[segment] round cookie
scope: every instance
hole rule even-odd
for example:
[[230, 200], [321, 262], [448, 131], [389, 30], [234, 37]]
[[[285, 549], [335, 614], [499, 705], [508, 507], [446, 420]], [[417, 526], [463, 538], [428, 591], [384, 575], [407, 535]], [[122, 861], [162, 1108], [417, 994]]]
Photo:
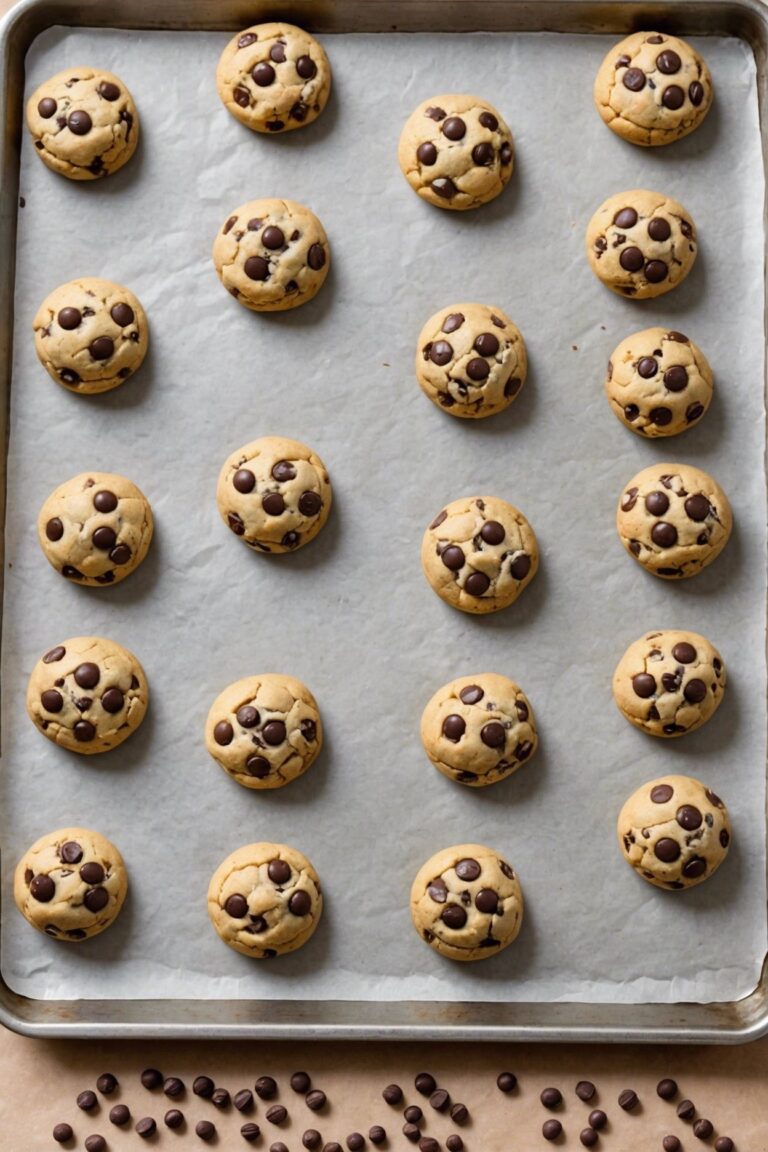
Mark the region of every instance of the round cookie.
[[26, 121], [40, 159], [52, 170], [72, 180], [93, 180], [114, 173], [125, 165], [135, 151], [139, 137], [139, 120], [131, 94], [120, 78], [104, 70], [77, 66], [57, 73], [35, 90], [26, 105]]
[[323, 735], [320, 715], [314, 696], [300, 680], [281, 674], [263, 674], [242, 679], [228, 686], [215, 700], [209, 712], [205, 728], [206, 749], [219, 765], [242, 786], [257, 789], [281, 788], [303, 774], [315, 760], [322, 746]]
[[637, 32], [625, 38], [608, 52], [597, 74], [594, 87], [594, 100], [599, 114], [612, 131], [625, 140], [641, 146], [665, 145], [680, 139], [696, 129], [708, 113], [713, 97], [712, 82], [708, 67], [701, 56], [686, 42], [674, 36], [652, 32]]
[[57, 940], [75, 942], [98, 935], [117, 918], [127, 894], [128, 880], [124, 862], [118, 849], [100, 833], [82, 828], [67, 828], [49, 833], [36, 841], [19, 861], [14, 874], [14, 898], [18, 909], [33, 927]]
[[726, 545], [732, 530], [732, 513], [727, 497], [715, 480], [702, 470], [687, 464], [657, 463], [639, 472], [625, 487], [620, 498], [617, 514], [617, 527], [623, 546], [646, 570], [661, 578], [676, 579], [694, 576], [713, 561]]
[[538, 567], [538, 546], [532, 527], [520, 511], [501, 499], [486, 496], [458, 499], [445, 506], [428, 527], [422, 541], [421, 558], [425, 576], [438, 596], [453, 607], [469, 613], [482, 614], [499, 610], [513, 603], [535, 575]]
[[404, 125], [398, 145], [398, 158], [401, 169], [408, 182], [421, 198], [438, 207], [455, 210], [471, 209], [490, 201], [500, 194], [511, 177], [514, 161], [513, 139], [510, 129], [493, 105], [473, 95], [443, 94], [425, 101], [416, 108]]
[[331, 70], [325, 51], [315, 38], [302, 29], [284, 22], [256, 24], [233, 37], [223, 51], [218, 64], [216, 76], [218, 94], [228, 111], [238, 120], [254, 131], [273, 134], [298, 129], [314, 121], [326, 105], [331, 90]]
[[717, 795], [696, 779], [681, 775], [669, 775], [649, 782], [636, 791], [625, 803], [618, 818], [617, 835], [625, 860], [649, 883], [668, 890], [688, 889], [710, 877], [727, 856], [732, 834], [730, 819], [724, 803]]
[[628, 337], [617, 346], [608, 363], [605, 388], [612, 411], [623, 424], [638, 434], [651, 438], [677, 435], [698, 423], [709, 406], [713, 391], [713, 374], [707, 359], [698, 347], [681, 333], [658, 327], [643, 330]]
[[44, 654], [32, 670], [27, 691], [27, 711], [34, 724], [49, 740], [66, 749], [88, 755], [116, 748], [140, 726], [146, 712], [148, 700], [148, 687], [143, 668], [133, 654], [114, 641], [98, 637], [77, 637], [65, 641]]
[[497, 954], [515, 940], [521, 928], [523, 916], [523, 897], [521, 887], [511, 866], [490, 848], [475, 844], [463, 844], [439, 851], [425, 863], [414, 878], [410, 899], [411, 914], [416, 931], [432, 948], [447, 958], [462, 961], [480, 960]]
[[220, 514], [233, 533], [256, 551], [279, 553], [294, 551], [314, 538], [326, 523], [332, 502], [330, 479], [322, 460], [309, 448], [298, 441], [267, 435], [250, 443], [229, 456], [220, 473], [217, 489], [217, 500]]
[[680, 203], [659, 193], [646, 190], [630, 190], [610, 197], [598, 208], [588, 224], [586, 235], [586, 248], [590, 267], [599, 280], [617, 294], [636, 299], [652, 298], [664, 294], [683, 281], [692, 268], [697, 252], [696, 230], [692, 218]]
[[76, 583], [97, 587], [118, 583], [136, 569], [146, 556], [153, 534], [153, 516], [146, 496], [129, 480], [116, 474], [92, 472], [79, 474], [55, 489], [42, 506], [37, 523], [38, 536], [43, 553], [57, 572]]
[[223, 285], [242, 305], [253, 311], [279, 311], [295, 308], [311, 300], [320, 289], [328, 274], [330, 257], [328, 239], [320, 221], [308, 208], [292, 200], [263, 199], [244, 203], [229, 216], [216, 236], [212, 253], [215, 269]]
[[513, 773], [534, 754], [538, 741], [535, 719], [529, 700], [517, 684], [506, 677], [491, 672], [455, 679], [438, 690], [425, 707], [421, 721], [421, 738], [427, 755], [437, 769], [450, 779], [472, 787], [482, 787], [499, 782]]
[[416, 357], [416, 375], [423, 392], [440, 408], [460, 418], [477, 419], [496, 414], [510, 405], [519, 393], [527, 374], [526, 346], [519, 330], [500, 309], [474, 303], [452, 305], [435, 313], [426, 323], [419, 334]]
[[636, 727], [652, 735], [662, 737], [676, 737], [700, 727], [712, 716], [721, 703], [727, 679], [725, 665], [719, 652], [705, 637], [693, 632], [677, 630], [650, 631], [629, 646], [619, 662], [613, 677], [613, 692], [615, 701], [623, 716]]
[[235, 950], [259, 960], [294, 951], [306, 943], [317, 928], [322, 912], [323, 900], [319, 877], [309, 860], [296, 849], [285, 845], [261, 842], [243, 846], [226, 858], [213, 875], [208, 890], [208, 913], [221, 940]]
[[39, 359], [51, 377], [72, 392], [94, 394], [110, 390], [120, 385], [141, 366], [148, 348], [148, 325], [145, 313], [137, 297], [126, 288], [106, 280], [94, 278], [80, 278], [57, 287], [42, 303], [34, 319], [35, 348]]

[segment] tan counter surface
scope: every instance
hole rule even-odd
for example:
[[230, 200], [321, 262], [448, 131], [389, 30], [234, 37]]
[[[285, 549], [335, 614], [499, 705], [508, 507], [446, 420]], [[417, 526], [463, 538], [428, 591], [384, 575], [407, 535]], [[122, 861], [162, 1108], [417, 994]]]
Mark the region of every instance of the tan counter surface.
[[[385, 1104], [381, 1091], [391, 1081], [401, 1084], [407, 1104], [418, 1103], [424, 1110], [423, 1134], [437, 1140], [443, 1152], [448, 1133], [461, 1132], [467, 1152], [535, 1152], [546, 1149], [582, 1149], [579, 1134], [592, 1107], [602, 1108], [610, 1119], [596, 1146], [597, 1152], [661, 1152], [664, 1134], [678, 1135], [684, 1152], [713, 1150], [714, 1138], [703, 1142], [694, 1135], [691, 1125], [677, 1118], [675, 1104], [687, 1097], [696, 1105], [697, 1115], [712, 1120], [716, 1135], [730, 1135], [738, 1152], [768, 1152], [768, 1039], [749, 1046], [692, 1048], [561, 1046], [250, 1043], [178, 1043], [32, 1041], [0, 1030], [0, 1147], [3, 1152], [33, 1152], [60, 1147], [50, 1138], [54, 1123], [65, 1121], [73, 1126], [77, 1140], [63, 1147], [83, 1149], [86, 1135], [98, 1132], [107, 1139], [110, 1152], [141, 1148], [237, 1150], [252, 1147], [264, 1152], [279, 1140], [292, 1152], [302, 1152], [301, 1136], [307, 1127], [319, 1130], [325, 1142], [337, 1141], [346, 1150], [346, 1136], [380, 1123], [388, 1132], [387, 1150], [417, 1149], [402, 1136], [403, 1110]], [[211, 1102], [192, 1095], [192, 1080], [203, 1073], [233, 1094], [266, 1074], [278, 1080], [279, 1094], [273, 1102], [257, 1100], [255, 1112], [243, 1116], [232, 1107], [220, 1113]], [[471, 1119], [461, 1129], [414, 1090], [414, 1075], [425, 1070], [470, 1110]], [[177, 1102], [141, 1086], [139, 1074], [147, 1065], [184, 1080], [187, 1092]], [[295, 1070], [305, 1070], [329, 1098], [325, 1110], [314, 1114], [290, 1087], [289, 1078]], [[88, 1115], [75, 1105], [78, 1092], [95, 1087], [98, 1074], [111, 1071], [121, 1084], [112, 1097], [100, 1097], [98, 1110]], [[552, 1085], [563, 1091], [563, 1106], [550, 1113], [539, 1102], [540, 1091]], [[677, 1080], [680, 1092], [671, 1104], [656, 1097], [657, 1080], [669, 1076]], [[145, 1143], [133, 1130], [133, 1123], [147, 1115], [158, 1121], [158, 1135]], [[542, 1123], [555, 1115], [562, 1122], [565, 1136], [552, 1145], [542, 1138]], [[108, 1122], [110, 1106], [127, 1103], [133, 1119], [125, 1130]], [[172, 1106], [182, 1109], [188, 1123], [178, 1132], [165, 1129], [161, 1118]], [[194, 1134], [195, 1123], [203, 1118], [215, 1122], [219, 1137], [207, 1145]], [[593, 1102], [584, 1105], [573, 1093], [579, 1079], [592, 1080], [598, 1089]], [[624, 1113], [616, 1103], [620, 1091], [633, 1087], [641, 1101], [633, 1113]], [[290, 1117], [280, 1128], [266, 1121], [266, 1109], [274, 1102], [285, 1104]], [[519, 1089], [505, 1097], [495, 1085], [500, 1070], [514, 1071]], [[259, 1142], [250, 1145], [238, 1134], [242, 1123], [251, 1120], [263, 1129]]]

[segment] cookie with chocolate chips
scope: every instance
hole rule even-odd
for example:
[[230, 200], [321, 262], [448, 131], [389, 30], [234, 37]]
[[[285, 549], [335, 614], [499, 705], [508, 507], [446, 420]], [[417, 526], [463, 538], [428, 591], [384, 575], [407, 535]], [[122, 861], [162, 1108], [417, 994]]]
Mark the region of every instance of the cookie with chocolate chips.
[[613, 692], [615, 701], [623, 716], [636, 727], [652, 735], [662, 737], [678, 737], [703, 725], [714, 713], [722, 701], [727, 678], [725, 664], [719, 652], [705, 637], [693, 632], [678, 630], [650, 631], [629, 646], [619, 662], [613, 677]]
[[86, 755], [107, 751], [118, 746], [138, 728], [144, 718], [148, 702], [148, 685], [142, 666], [133, 654], [114, 641], [98, 637], [77, 637], [65, 641], [46, 652], [34, 667], [28, 684], [26, 704], [29, 716], [40, 732], [59, 746]]
[[421, 737], [426, 753], [436, 768], [451, 780], [473, 787], [483, 787], [504, 780], [534, 755], [538, 742], [536, 723], [530, 702], [520, 687], [507, 677], [493, 673], [480, 674], [456, 679], [438, 690], [425, 707], [421, 722]]
[[216, 271], [223, 285], [238, 302], [252, 311], [277, 311], [295, 308], [311, 300], [323, 285], [330, 267], [330, 248], [324, 228], [317, 217], [305, 206], [291, 200], [263, 199], [246, 202], [229, 215], [215, 238], [212, 254]]
[[32, 926], [54, 939], [65, 942], [76, 942], [97, 935], [109, 926], [119, 914], [127, 894], [128, 880], [124, 862], [118, 849], [100, 833], [82, 828], [67, 828], [44, 835], [32, 845], [17, 864], [14, 877], [14, 899], [19, 910]]
[[679, 579], [693, 576], [714, 561], [728, 542], [732, 529], [732, 513], [727, 497], [716, 481], [704, 471], [687, 464], [659, 463], [642, 470], [626, 485], [621, 495], [617, 512], [617, 529], [622, 543], [630, 555], [650, 573], [666, 579]]
[[628, 798], [619, 815], [617, 829], [619, 844], [624, 857], [643, 879], [656, 886], [669, 890], [682, 890], [700, 883], [711, 876], [727, 856], [732, 836], [731, 822], [725, 805], [718, 795], [696, 779], [681, 775], [670, 775], [648, 782]]
[[116, 388], [140, 368], [148, 349], [148, 325], [145, 313], [137, 297], [126, 288], [110, 281], [93, 278], [80, 278], [58, 287], [43, 301], [33, 321], [36, 353], [52, 379], [73, 392], [95, 394]]
[[714, 94], [709, 70], [701, 55], [688, 43], [674, 36], [653, 32], [637, 32], [625, 38], [608, 52], [598, 72], [594, 87], [594, 99], [599, 114], [612, 131], [625, 140], [641, 146], [666, 145], [686, 136], [699, 126], [709, 111]]
[[696, 226], [687, 210], [676, 200], [653, 191], [636, 189], [611, 196], [596, 210], [588, 225], [586, 235], [586, 249], [590, 267], [598, 279], [614, 292], [627, 298], [642, 299], [660, 296], [681, 283], [690, 272], [697, 254]]
[[26, 121], [38, 155], [48, 168], [72, 180], [94, 180], [116, 172], [128, 162], [137, 147], [139, 136], [139, 119], [131, 94], [121, 79], [109, 72], [88, 67], [75, 67], [59, 72], [37, 88], [26, 103]]
[[278, 553], [294, 551], [314, 538], [325, 524], [331, 507], [332, 492], [328, 473], [321, 459], [308, 447], [297, 441], [275, 436], [265, 436], [230, 454], [220, 473], [217, 490], [217, 501], [221, 516], [232, 532], [257, 552]]
[[44, 555], [56, 571], [72, 582], [95, 587], [106, 587], [120, 582], [140, 565], [147, 553], [153, 534], [153, 517], [149, 503], [139, 488], [126, 478], [110, 473], [92, 472], [78, 475], [56, 488], [42, 506], [37, 522], [38, 536]]
[[325, 50], [314, 37], [302, 29], [284, 22], [273, 22], [250, 26], [230, 39], [220, 58], [216, 76], [218, 94], [227, 110], [238, 120], [254, 131], [273, 134], [294, 130], [306, 126], [318, 117], [326, 105], [331, 90], [331, 69]]
[[416, 875], [411, 889], [410, 906], [414, 925], [421, 938], [442, 955], [453, 960], [472, 961], [484, 959], [497, 954], [515, 940], [521, 928], [523, 917], [523, 894], [515, 872], [506, 860], [487, 847], [475, 844], [463, 844], [439, 851], [425, 863]]
[[398, 158], [401, 169], [409, 184], [419, 196], [437, 207], [455, 210], [471, 209], [490, 201], [501, 193], [512, 175], [514, 160], [513, 138], [510, 129], [493, 105], [473, 95], [443, 94], [422, 102], [406, 121], [398, 144]]
[[524, 383], [527, 372], [526, 346], [520, 331], [500, 309], [483, 304], [463, 303], [441, 309], [426, 322], [418, 338], [416, 358], [416, 375], [421, 388], [437, 407], [459, 418], [478, 419], [496, 414], [512, 404]]
[[316, 929], [322, 913], [323, 899], [319, 877], [309, 860], [297, 849], [281, 844], [262, 842], [243, 846], [226, 858], [213, 875], [208, 890], [208, 912], [217, 934], [228, 946], [241, 953], [259, 959], [269, 958], [296, 950], [307, 942]]
[[257, 789], [281, 788], [303, 774], [315, 760], [322, 746], [323, 734], [320, 716], [315, 697], [300, 680], [281, 674], [263, 674], [242, 679], [228, 686], [215, 700], [208, 715], [205, 728], [206, 749], [219, 765], [242, 786]]
[[656, 327], [637, 332], [623, 340], [613, 352], [608, 363], [605, 388], [611, 409], [620, 421], [637, 434], [651, 438], [677, 435], [696, 425], [708, 409], [713, 393], [713, 374], [706, 357], [688, 337], [677, 331]]
[[421, 559], [425, 575], [436, 594], [453, 607], [469, 613], [482, 614], [499, 610], [513, 603], [533, 578], [538, 568], [538, 548], [534, 531], [521, 511], [497, 497], [473, 497], [456, 500], [445, 506], [428, 527], [422, 540]]

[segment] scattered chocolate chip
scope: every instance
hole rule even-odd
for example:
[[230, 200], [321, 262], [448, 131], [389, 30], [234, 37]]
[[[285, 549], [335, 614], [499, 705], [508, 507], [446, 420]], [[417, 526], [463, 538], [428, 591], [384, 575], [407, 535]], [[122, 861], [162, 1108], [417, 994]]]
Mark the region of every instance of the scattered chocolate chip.
[[466, 1123], [469, 1119], [469, 1109], [462, 1103], [456, 1102], [458, 1103], [453, 1104], [450, 1110], [451, 1119], [457, 1124], [462, 1125]]
[[681, 1119], [687, 1121], [691, 1121], [697, 1112], [694, 1105], [691, 1100], [685, 1099], [678, 1104], [676, 1111], [677, 1116]]
[[323, 1109], [327, 1100], [326, 1094], [322, 1090], [314, 1089], [305, 1096], [305, 1101], [310, 1110], [317, 1112]]
[[457, 190], [456, 186], [450, 178], [446, 177], [441, 177], [432, 181], [430, 187], [438, 196], [444, 199], [450, 199], [456, 194]]
[[143, 1071], [140, 1077], [142, 1085], [149, 1090], [153, 1090], [160, 1087], [163, 1083], [163, 1075], [158, 1069], [148, 1068]]
[[346, 1138], [346, 1145], [350, 1152], [360, 1152], [365, 1146], [366, 1141], [363, 1135], [358, 1132], [352, 1132]]
[[733, 1152], [734, 1148], [734, 1142], [729, 1136], [719, 1136], [714, 1145], [716, 1152]]
[[421, 1136], [420, 1129], [414, 1123], [406, 1122], [403, 1126], [402, 1131], [404, 1136], [412, 1143], [418, 1142]]
[[694, 107], [698, 107], [702, 102], [705, 94], [703, 86], [700, 82], [695, 81], [690, 84], [688, 91], [689, 98]]
[[386, 1142], [386, 1131], [381, 1125], [374, 1125], [369, 1130], [368, 1137], [372, 1144], [377, 1146]]
[[429, 1096], [429, 1103], [434, 1109], [440, 1112], [444, 1112], [448, 1110], [451, 1104], [451, 1099], [449, 1093], [444, 1089], [437, 1089]]
[[303, 1133], [302, 1140], [302, 1146], [310, 1150], [318, 1149], [322, 1142], [322, 1137], [319, 1131], [312, 1129], [308, 1129]]
[[700, 1118], [695, 1121], [693, 1125], [693, 1131], [696, 1137], [702, 1140], [709, 1140], [713, 1134], [714, 1130], [712, 1123], [708, 1119]]
[[85, 1138], [85, 1146], [86, 1152], [105, 1152], [107, 1145], [105, 1138], [99, 1134], [91, 1134]]
[[554, 1141], [558, 1139], [562, 1133], [562, 1125], [559, 1120], [554, 1119], [550, 1119], [545, 1121], [542, 1127], [542, 1134], [547, 1141]]
[[420, 1152], [440, 1152], [440, 1146], [438, 1141], [430, 1137], [422, 1137], [419, 1141], [419, 1146]]
[[[625, 1089], [620, 1094], [618, 1098], [619, 1106], [626, 1111], [632, 1111], [639, 1103], [639, 1099], [635, 1091], [631, 1089]], [[659, 858], [664, 860], [668, 857], [659, 854], [659, 845], [666, 842], [661, 839], [656, 846], [656, 853]], [[671, 859], [678, 857], [680, 851], [679, 847], [675, 841], [668, 841], [673, 844], [677, 854]]]
[[608, 1119], [606, 1113], [600, 1109], [596, 1109], [591, 1111], [588, 1117], [588, 1125], [598, 1132], [605, 1128]]
[[541, 1091], [540, 1097], [541, 1103], [546, 1107], [550, 1109], [554, 1109], [560, 1106], [562, 1102], [562, 1095], [559, 1089], [555, 1087], [548, 1087]]
[[582, 1130], [579, 1136], [581, 1144], [586, 1147], [594, 1147], [597, 1143], [599, 1139], [597, 1131], [591, 1127], [587, 1127]]
[[400, 1104], [403, 1098], [403, 1093], [401, 1087], [397, 1084], [390, 1084], [383, 1089], [382, 1094], [383, 1099], [389, 1104], [393, 1106]]
[[241, 1136], [248, 1142], [254, 1142], [260, 1138], [260, 1129], [257, 1124], [250, 1122], [243, 1125], [240, 1130]]
[[92, 121], [90, 116], [85, 110], [74, 110], [67, 116], [66, 125], [73, 134], [80, 136], [88, 134], [92, 127]]
[[673, 1079], [665, 1078], [658, 1082], [656, 1090], [659, 1097], [665, 1100], [672, 1100], [677, 1093], [678, 1089], [677, 1083]]
[[446, 1147], [449, 1152], [463, 1152], [464, 1146], [462, 1138], [457, 1134], [450, 1134], [446, 1140]]
[[498, 1076], [496, 1082], [498, 1089], [506, 1094], [513, 1092], [517, 1086], [517, 1079], [516, 1075], [510, 1072], [501, 1072]]
[[211, 1100], [214, 1105], [221, 1110], [227, 1109], [230, 1106], [231, 1100], [230, 1094], [228, 1090], [224, 1088], [216, 1088], [211, 1095]]
[[97, 1107], [98, 1101], [95, 1093], [91, 1090], [85, 1090], [78, 1095], [76, 1101], [78, 1107], [82, 1110], [90, 1112]]
[[595, 1086], [591, 1081], [584, 1080], [577, 1083], [575, 1088], [575, 1092], [578, 1098], [585, 1102], [589, 1101], [594, 1097], [596, 1090]]
[[53, 1127], [52, 1135], [55, 1142], [60, 1143], [65, 1143], [73, 1139], [73, 1128], [67, 1123], [58, 1123]]
[[124, 1104], [117, 1104], [111, 1108], [109, 1115], [109, 1119], [112, 1124], [121, 1127], [125, 1125], [130, 1121], [131, 1117], [130, 1109]]
[[311, 911], [311, 898], [308, 892], [300, 890], [293, 893], [290, 898], [288, 906], [292, 914], [298, 917], [305, 916]]
[[681, 1143], [677, 1136], [670, 1134], [669, 1135], [665, 1135], [662, 1141], [662, 1146], [665, 1152], [679, 1152], [682, 1147]]
[[157, 1127], [155, 1120], [151, 1117], [144, 1117], [139, 1120], [135, 1126], [136, 1133], [144, 1139], [148, 1139], [156, 1133]]
[[169, 1077], [164, 1080], [163, 1089], [165, 1095], [171, 1098], [176, 1098], [184, 1094], [185, 1086], [182, 1080], [177, 1077]]
[[678, 85], [670, 85], [662, 92], [662, 104], [667, 108], [671, 110], [678, 110], [683, 104], [685, 100], [685, 91]]
[[195, 1128], [196, 1135], [202, 1140], [209, 1143], [216, 1135], [216, 1127], [211, 1121], [205, 1120], [197, 1121]]

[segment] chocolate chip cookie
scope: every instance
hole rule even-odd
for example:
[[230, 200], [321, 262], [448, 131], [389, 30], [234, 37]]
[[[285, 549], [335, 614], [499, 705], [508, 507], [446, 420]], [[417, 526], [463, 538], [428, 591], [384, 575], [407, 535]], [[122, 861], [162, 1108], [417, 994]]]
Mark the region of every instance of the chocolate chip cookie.
[[457, 679], [439, 689], [425, 707], [421, 722], [421, 738], [429, 759], [447, 778], [472, 787], [483, 787], [503, 780], [531, 758], [537, 747], [538, 739], [534, 715], [530, 702], [520, 687], [506, 677], [491, 672]]
[[533, 529], [523, 514], [512, 505], [495, 497], [473, 497], [452, 501], [436, 516], [424, 534], [421, 552], [422, 565], [427, 579], [436, 593], [451, 606], [469, 613], [482, 614], [502, 609], [513, 603], [533, 578], [538, 568], [538, 547]]
[[256, 843], [242, 846], [224, 860], [213, 875], [208, 890], [208, 913], [220, 938], [234, 950], [258, 959], [269, 958], [296, 950], [308, 941], [317, 927], [322, 913], [323, 899], [319, 877], [309, 860], [298, 849], [275, 843]]
[[131, 94], [121, 79], [104, 70], [78, 66], [58, 73], [38, 87], [27, 102], [26, 121], [40, 159], [52, 170], [72, 180], [94, 180], [113, 173], [123, 167], [134, 153], [139, 140], [139, 120]]
[[649, 782], [635, 792], [626, 802], [619, 815], [617, 831], [620, 846], [625, 859], [648, 883], [670, 890], [680, 890], [692, 887], [711, 876], [727, 856], [732, 836], [731, 822], [724, 802], [712, 791], [696, 779], [681, 775], [670, 775]]
[[416, 358], [416, 376], [423, 391], [437, 406], [454, 416], [475, 419], [491, 416], [508, 407], [519, 393], [527, 374], [526, 346], [519, 330], [500, 309], [482, 304], [467, 303], [453, 305], [434, 314], [424, 325], [418, 339]]
[[688, 337], [677, 331], [656, 327], [637, 332], [623, 340], [613, 352], [608, 363], [605, 387], [611, 409], [622, 423], [636, 433], [651, 438], [676, 435], [694, 426], [700, 421], [710, 404], [713, 392], [713, 374], [706, 357]]
[[253, 311], [277, 311], [295, 308], [311, 300], [323, 285], [329, 271], [330, 251], [327, 236], [318, 218], [306, 207], [294, 201], [278, 199], [263, 199], [246, 202], [230, 214], [215, 238], [212, 252], [215, 269], [223, 285], [242, 305]]
[[612, 131], [629, 142], [643, 146], [665, 145], [680, 139], [696, 129], [708, 113], [713, 97], [712, 80], [705, 61], [688, 43], [674, 36], [653, 32], [637, 32], [625, 38], [609, 51], [598, 72], [594, 87], [594, 99], [599, 114]]
[[475, 844], [463, 844], [442, 850], [429, 859], [418, 872], [412, 885], [410, 903], [414, 926], [422, 939], [443, 956], [458, 961], [480, 960], [497, 954], [515, 940], [521, 928], [523, 916], [523, 895], [516, 874], [506, 860], [487, 847]]
[[208, 752], [227, 773], [245, 787], [259, 789], [281, 788], [303, 774], [315, 760], [322, 746], [323, 733], [319, 711], [314, 696], [300, 680], [281, 674], [263, 674], [242, 679], [228, 686], [213, 703], [206, 722], [205, 739]]
[[471, 209], [488, 202], [501, 193], [511, 177], [514, 159], [513, 139], [510, 129], [493, 105], [473, 95], [445, 94], [426, 100], [417, 107], [406, 122], [401, 134], [398, 149], [398, 159], [402, 171], [411, 186], [418, 195], [437, 207], [458, 210]]
[[27, 692], [27, 710], [34, 724], [49, 740], [66, 749], [88, 755], [116, 748], [138, 728], [145, 716], [148, 700], [148, 686], [143, 669], [134, 655], [114, 641], [97, 637], [77, 637], [65, 641], [45, 653], [32, 670]]
[[328, 473], [322, 461], [311, 449], [297, 441], [268, 435], [252, 442], [230, 455], [220, 473], [217, 490], [217, 500], [220, 514], [233, 533], [256, 551], [278, 553], [294, 551], [314, 538], [326, 522], [332, 502], [332, 492]]
[[669, 291], [684, 280], [692, 268], [697, 252], [697, 242], [694, 221], [684, 207], [674, 199], [652, 191], [636, 189], [611, 196], [597, 210], [588, 224], [586, 235], [586, 249], [590, 266], [596, 277], [617, 294], [636, 299], [656, 297]]
[[126, 288], [105, 279], [80, 278], [56, 288], [42, 303], [34, 319], [35, 347], [39, 359], [53, 380], [76, 393], [100, 393], [117, 387], [138, 370], [144, 360], [148, 346], [148, 325], [145, 313], [137, 297]]
[[224, 105], [233, 116], [252, 130], [264, 133], [280, 133], [300, 128], [314, 121], [326, 105], [331, 90], [331, 70], [325, 51], [315, 38], [302, 29], [283, 21], [250, 26], [231, 39], [221, 55], [217, 69], [217, 90]]
[[634, 726], [652, 735], [662, 737], [678, 737], [703, 725], [714, 713], [722, 701], [727, 678], [725, 665], [719, 652], [705, 637], [693, 632], [677, 630], [650, 631], [629, 646], [619, 662], [613, 677], [613, 695], [619, 710]]
[[617, 514], [617, 527], [623, 546], [646, 570], [661, 578], [678, 579], [694, 576], [713, 561], [726, 545], [732, 531], [732, 513], [727, 497], [715, 480], [702, 470], [687, 464], [659, 463], [646, 468], [633, 477], [621, 494]]
[[19, 910], [32, 926], [56, 940], [75, 942], [97, 935], [109, 926], [119, 914], [127, 894], [128, 880], [124, 862], [118, 849], [98, 832], [76, 827], [54, 831], [38, 839], [19, 861], [14, 874], [14, 899]]
[[42, 506], [37, 522], [38, 536], [44, 554], [56, 571], [73, 582], [95, 587], [104, 587], [118, 583], [136, 569], [146, 556], [153, 534], [153, 518], [149, 503], [139, 488], [126, 478], [111, 473], [91, 472], [78, 475], [56, 488]]

